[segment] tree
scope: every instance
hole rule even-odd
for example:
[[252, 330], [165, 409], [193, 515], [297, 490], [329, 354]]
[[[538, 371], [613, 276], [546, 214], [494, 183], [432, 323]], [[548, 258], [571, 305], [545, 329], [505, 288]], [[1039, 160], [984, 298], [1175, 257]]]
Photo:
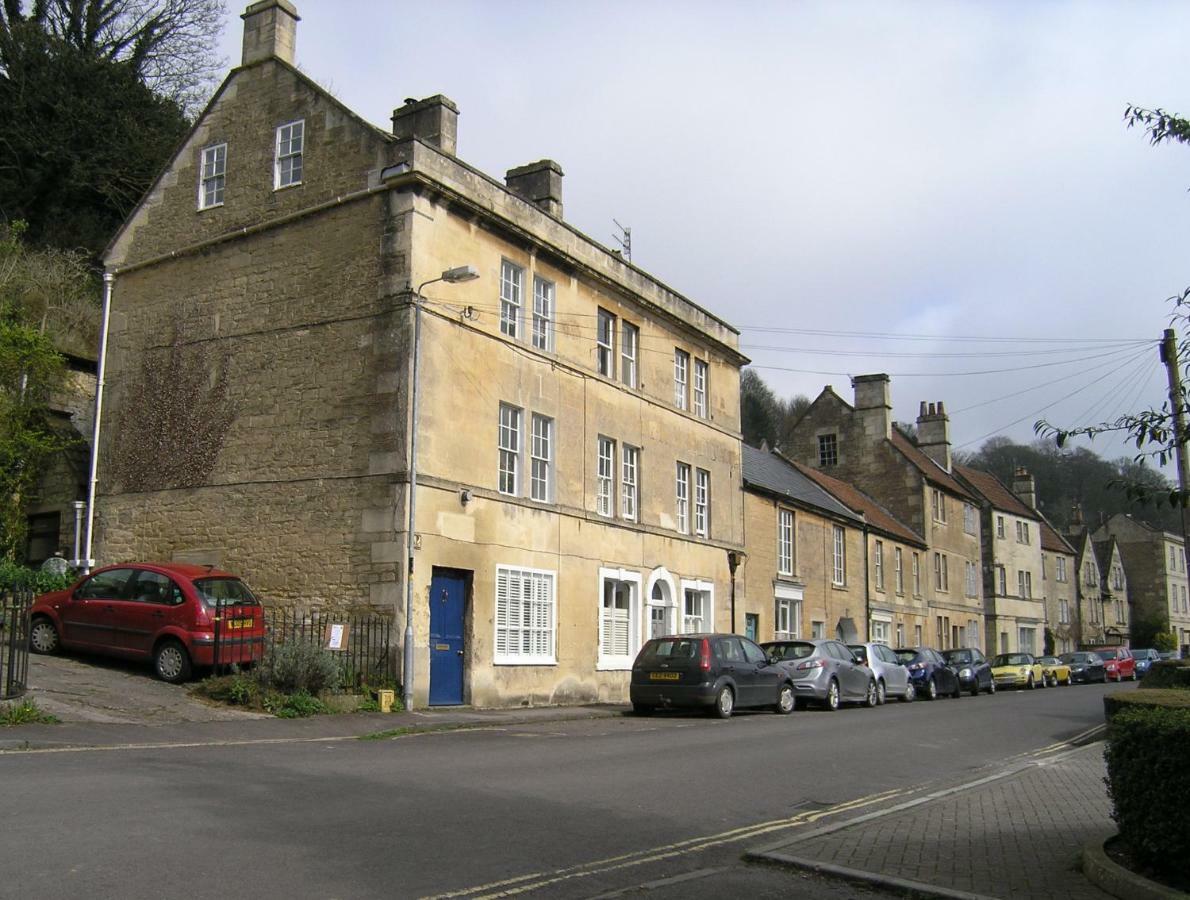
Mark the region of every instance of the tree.
[[0, 32], [0, 46], [6, 46], [4, 71], [0, 75], [0, 222], [28, 221], [27, 241], [34, 246], [84, 249], [96, 258], [152, 181], [188, 127], [179, 105], [153, 93], [141, 82], [131, 64], [92, 58], [60, 39], [25, 22], [12, 31]]
[[38, 31], [78, 51], [85, 58], [96, 62], [125, 63], [137, 79], [156, 94], [173, 101], [193, 116], [208, 95], [225, 63], [214, 54], [227, 11], [224, 0], [34, 0], [31, 7], [25, 0], [2, 0], [0, 7], [0, 73], [7, 70], [11, 62], [7, 54], [15, 52], [32, 31]]
[[64, 360], [54, 344], [76, 341], [94, 319], [95, 284], [84, 256], [56, 250], [29, 250], [22, 241], [22, 226], [0, 227], [0, 559], [17, 559], [24, 546], [26, 506], [50, 457], [66, 448], [66, 440], [51, 427], [48, 401], [65, 373]]
[[745, 443], [759, 447], [763, 441], [771, 447], [789, 446], [795, 424], [811, 403], [806, 396], [797, 395], [787, 400], [780, 399], [755, 370], [746, 368], [741, 373], [740, 385], [741, 397], [741, 427]]
[[[1133, 461], [1137, 467], [1125, 471], [1114, 482], [1117, 487], [1122, 487], [1130, 498], [1142, 501], [1167, 500], [1170, 506], [1184, 508], [1190, 505], [1190, 493], [1157, 481], [1145, 473], [1153, 472], [1144, 464], [1152, 460], [1163, 466], [1176, 457], [1177, 443], [1174, 430], [1175, 411], [1187, 412], [1187, 395], [1184, 388], [1180, 397], [1173, 398], [1176, 408], [1167, 401], [1158, 408], [1151, 408], [1122, 416], [1114, 421], [1060, 428], [1045, 420], [1036, 421], [1034, 428], [1037, 434], [1052, 438], [1059, 449], [1072, 437], [1082, 435], [1090, 438], [1109, 433], [1126, 435], [1136, 449]], [[1139, 127], [1147, 134], [1153, 146], [1169, 141], [1190, 145], [1190, 120], [1158, 108], [1150, 109], [1128, 104], [1123, 118], [1128, 128]], [[1168, 299], [1173, 305], [1171, 324], [1181, 324], [1184, 332], [1190, 321], [1190, 286]], [[1184, 340], [1176, 348], [1177, 360], [1183, 371], [1190, 356], [1190, 345]]]

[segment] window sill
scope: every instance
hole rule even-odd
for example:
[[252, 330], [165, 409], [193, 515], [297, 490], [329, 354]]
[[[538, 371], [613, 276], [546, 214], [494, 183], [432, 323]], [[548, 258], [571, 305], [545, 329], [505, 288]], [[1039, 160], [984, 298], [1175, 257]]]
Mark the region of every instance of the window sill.
[[556, 658], [528, 659], [500, 658], [493, 658], [493, 665], [498, 666], [531, 667], [549, 667], [557, 665]]
[[599, 660], [596, 665], [596, 671], [630, 671], [632, 667], [632, 660], [617, 661], [613, 660]]
[[197, 206], [197, 212], [203, 212], [211, 210], [220, 208], [224, 206], [224, 202], [216, 203], [204, 206]]
[[303, 182], [301, 181], [298, 181], [283, 185], [274, 185], [274, 192], [283, 191], [292, 188], [302, 186]]

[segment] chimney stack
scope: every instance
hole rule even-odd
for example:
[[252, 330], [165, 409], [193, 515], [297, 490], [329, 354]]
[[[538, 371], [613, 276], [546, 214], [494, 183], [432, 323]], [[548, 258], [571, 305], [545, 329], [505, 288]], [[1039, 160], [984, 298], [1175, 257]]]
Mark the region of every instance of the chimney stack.
[[852, 379], [852, 385], [854, 392], [854, 405], [862, 426], [865, 437], [872, 441], [891, 438], [892, 417], [891, 419], [890, 378], [886, 373], [857, 376]]
[[262, 0], [251, 4], [241, 16], [244, 22], [242, 53], [242, 66], [274, 57], [293, 66], [296, 37], [296, 24], [300, 19], [294, 6], [289, 0]]
[[1023, 502], [1033, 510], [1037, 510], [1037, 501], [1035, 479], [1024, 467], [1015, 467], [1012, 488], [1014, 494]]
[[949, 434], [949, 419], [945, 411], [943, 402], [929, 403], [922, 401], [920, 405], [920, 411], [916, 421], [918, 447], [948, 473], [952, 471], [951, 445]]
[[555, 217], [561, 218], [563, 209], [562, 200], [562, 184], [563, 172], [559, 164], [552, 160], [544, 159], [536, 162], [508, 170], [506, 174], [506, 185], [508, 189]]
[[416, 138], [437, 148], [444, 153], [452, 156], [456, 155], [458, 107], [448, 98], [440, 94], [420, 100], [409, 99], [392, 113], [392, 132], [395, 137], [402, 140]]

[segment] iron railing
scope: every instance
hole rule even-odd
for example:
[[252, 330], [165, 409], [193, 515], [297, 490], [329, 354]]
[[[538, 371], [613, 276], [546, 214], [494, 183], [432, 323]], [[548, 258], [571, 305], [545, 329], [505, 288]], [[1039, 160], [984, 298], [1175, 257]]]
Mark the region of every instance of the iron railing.
[[24, 696], [28, 686], [29, 624], [29, 614], [33, 596], [31, 592], [23, 591], [0, 592], [0, 702]]
[[287, 607], [265, 606], [263, 610], [266, 626], [263, 647], [249, 648], [238, 631], [216, 628], [214, 654], [217, 671], [227, 671], [231, 666], [251, 661], [263, 680], [268, 678], [270, 661], [277, 647], [288, 644], [301, 643], [321, 648], [332, 654], [339, 663], [342, 686], [348, 689], [357, 689], [366, 684], [372, 687], [395, 684], [398, 677], [398, 666], [393, 644], [394, 624], [392, 617], [370, 611], [301, 610]]

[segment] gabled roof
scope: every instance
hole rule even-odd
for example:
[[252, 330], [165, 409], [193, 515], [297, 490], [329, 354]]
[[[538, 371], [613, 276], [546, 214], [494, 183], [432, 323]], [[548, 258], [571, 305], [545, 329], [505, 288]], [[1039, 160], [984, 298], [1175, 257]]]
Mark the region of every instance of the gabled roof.
[[882, 532], [895, 539], [927, 548], [926, 541], [911, 528], [903, 523], [876, 500], [852, 485], [818, 470], [795, 462], [790, 462], [799, 472], [815, 482], [856, 513], [863, 515], [871, 528]]
[[795, 468], [791, 463], [774, 453], [758, 449], [744, 444], [743, 449], [743, 477], [745, 485], [765, 490], [802, 504], [814, 507], [832, 515], [854, 521], [858, 523], [862, 521], [853, 511]]
[[1077, 551], [1042, 517], [1040, 523], [1041, 546], [1043, 550], [1070, 555], [1077, 556]]
[[1021, 500], [993, 474], [957, 464], [953, 470], [974, 489], [975, 493], [985, 499], [995, 508], [1014, 515], [1040, 521], [1040, 514]]
[[1113, 551], [1116, 546], [1116, 542], [1114, 537], [1109, 537], [1108, 539], [1099, 541], [1092, 540], [1092, 545], [1094, 549], [1099, 567], [1101, 573], [1105, 573], [1110, 569]]
[[938, 486], [969, 500], [976, 499], [955, 478], [915, 445], [907, 436], [894, 426], [891, 431], [890, 441], [893, 447], [918, 469], [925, 479]]

